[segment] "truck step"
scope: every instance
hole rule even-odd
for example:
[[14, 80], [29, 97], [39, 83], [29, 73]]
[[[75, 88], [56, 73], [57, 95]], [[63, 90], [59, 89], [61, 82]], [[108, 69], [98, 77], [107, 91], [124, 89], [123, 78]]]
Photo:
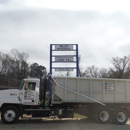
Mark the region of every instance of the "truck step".
[[52, 109], [25, 109], [25, 111], [50, 111]]

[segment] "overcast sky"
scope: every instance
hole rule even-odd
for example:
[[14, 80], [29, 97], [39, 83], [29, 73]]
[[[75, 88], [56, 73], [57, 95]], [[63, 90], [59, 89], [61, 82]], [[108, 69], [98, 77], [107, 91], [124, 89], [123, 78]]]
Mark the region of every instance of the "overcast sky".
[[50, 44], [78, 44], [79, 48], [79, 53], [81, 56], [81, 64], [84, 69], [90, 66], [94, 65], [101, 68], [102, 67], [106, 68], [110, 67], [110, 65], [112, 58], [117, 56], [122, 57], [130, 54], [130, 1], [128, 0], [0, 0], [0, 52], [9, 53], [11, 49], [15, 48], [21, 52], [25, 52], [29, 54], [29, 59], [27, 60], [31, 63], [36, 62], [41, 65], [45, 66], [49, 70], [49, 62]]

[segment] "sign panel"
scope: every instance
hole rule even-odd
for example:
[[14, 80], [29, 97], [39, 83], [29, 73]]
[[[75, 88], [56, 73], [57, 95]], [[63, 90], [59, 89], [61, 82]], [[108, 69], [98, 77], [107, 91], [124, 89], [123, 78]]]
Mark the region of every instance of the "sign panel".
[[[50, 44], [50, 74], [52, 74], [52, 69], [55, 69], [55, 71], [74, 71], [72, 70], [76, 69], [76, 75], [78, 78], [79, 74], [79, 69], [78, 54], [78, 44]], [[67, 67], [68, 66], [62, 67], [60, 64], [62, 63], [63, 66], [63, 63], [68, 64], [70, 65]], [[51, 66], [55, 63], [56, 64], [58, 64], [58, 66], [56, 65], [55, 67]], [[76, 66], [75, 68], [73, 64], [76, 64]], [[65, 51], [67, 52], [67, 55], [64, 54], [66, 54]], [[72, 53], [73, 52], [75, 53]]]
[[105, 85], [105, 90], [108, 91], [113, 91], [114, 89], [114, 83], [110, 83], [106, 82]]
[[56, 68], [55, 71], [73, 71], [75, 69], [69, 68]]
[[73, 62], [73, 56], [55, 56], [55, 61], [58, 62]]
[[73, 45], [69, 45], [64, 44], [60, 45], [55, 45], [55, 50], [60, 51], [68, 51], [73, 50]]

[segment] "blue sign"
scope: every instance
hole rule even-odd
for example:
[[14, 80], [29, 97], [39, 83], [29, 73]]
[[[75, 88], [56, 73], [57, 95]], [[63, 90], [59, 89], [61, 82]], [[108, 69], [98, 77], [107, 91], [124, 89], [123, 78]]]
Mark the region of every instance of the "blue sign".
[[[79, 69], [78, 54], [78, 44], [50, 44], [50, 72], [52, 75], [52, 69], [55, 69], [55, 71], [74, 71], [72, 70], [76, 69], [76, 75], [78, 78], [79, 74]], [[59, 67], [61, 66], [57, 67], [52, 67], [52, 64], [55, 63], [72, 63], [72, 62], [76, 64], [76, 67], [67, 67], [67, 69], [65, 65], [65, 67]], [[61, 54], [62, 54], [62, 51], [69, 51], [67, 52], [71, 51], [74, 51], [75, 53], [75, 55], [54, 55], [53, 54], [54, 51], [59, 51], [60, 53]]]

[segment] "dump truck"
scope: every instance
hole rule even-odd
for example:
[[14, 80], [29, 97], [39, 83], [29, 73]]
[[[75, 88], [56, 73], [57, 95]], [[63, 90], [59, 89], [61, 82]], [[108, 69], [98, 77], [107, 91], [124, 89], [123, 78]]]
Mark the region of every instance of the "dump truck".
[[35, 117], [51, 117], [56, 116], [59, 118], [73, 118], [75, 113], [87, 116], [89, 118], [93, 119], [97, 122], [104, 124], [112, 122], [116, 124], [125, 125], [128, 120], [130, 114], [129, 110], [130, 102], [130, 79], [120, 79], [98, 78], [92, 78], [70, 77], [53, 77], [52, 75], [48, 74], [41, 80], [37, 78], [33, 78], [29, 77], [24, 79], [23, 80], [19, 88], [17, 89], [0, 90], [0, 103], [1, 119], [3, 123], [10, 124], [17, 122], [20, 117], [24, 118], [24, 114], [31, 115], [31, 118]]

